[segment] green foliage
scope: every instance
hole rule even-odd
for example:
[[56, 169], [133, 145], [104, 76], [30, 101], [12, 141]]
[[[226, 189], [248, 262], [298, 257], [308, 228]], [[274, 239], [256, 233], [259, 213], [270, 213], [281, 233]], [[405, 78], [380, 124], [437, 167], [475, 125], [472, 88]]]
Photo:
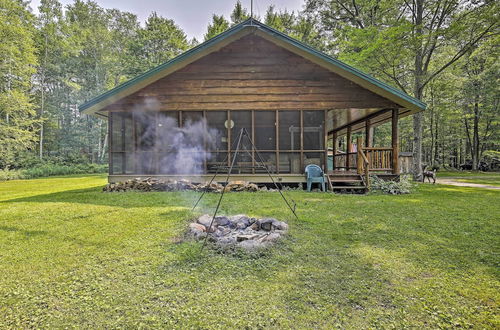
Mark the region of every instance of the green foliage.
[[[263, 21], [268, 25], [316, 48], [327, 52], [427, 102], [429, 106], [422, 121], [424, 162], [445, 167], [456, 166], [468, 159], [486, 157], [485, 150], [498, 151], [500, 138], [498, 102], [499, 98], [498, 25], [498, 1], [460, 2], [425, 1], [421, 2], [356, 0], [357, 1], [307, 0], [303, 12], [297, 13], [268, 6]], [[107, 125], [103, 120], [80, 114], [77, 105], [166, 61], [197, 44], [196, 40], [188, 41], [184, 32], [174, 21], [153, 12], [142, 27], [134, 14], [114, 9], [106, 9], [91, 1], [76, 0], [64, 8], [58, 0], [41, 0], [36, 18], [25, 2], [14, 0], [0, 0], [0, 168], [17, 168], [17, 160], [25, 151], [49, 159], [54, 155], [83, 154], [92, 162], [106, 163]], [[247, 19], [250, 12], [237, 0], [230, 17], [214, 15], [205, 35], [206, 40]], [[400, 145], [402, 151], [411, 151], [419, 130], [410, 117], [400, 121]], [[385, 146], [390, 140], [390, 129], [383, 125], [375, 128], [375, 142]], [[417, 22], [419, 7], [421, 3], [422, 23]]]
[[414, 186], [410, 179], [408, 175], [402, 175], [398, 181], [390, 180], [384, 180], [375, 175], [370, 176], [371, 184], [371, 190], [377, 192], [381, 192], [387, 194], [395, 195], [404, 194], [410, 194], [414, 188]]
[[53, 176], [67, 175], [72, 174], [83, 174], [102, 173], [106, 173], [108, 169], [107, 165], [91, 164], [64, 165], [55, 164], [46, 164], [39, 166], [30, 168], [22, 171], [23, 178], [35, 178]]
[[26, 169], [8, 170], [9, 169], [0, 170], [0, 181], [6, 180], [27, 179], [55, 176], [78, 174], [107, 173], [108, 169], [108, 165], [92, 164], [93, 163], [81, 164], [65, 165], [50, 163], [44, 163], [42, 164], [36, 165]]
[[143, 72], [161, 64], [178, 55], [187, 49], [188, 45], [187, 39], [185, 33], [177, 26], [173, 20], [159, 16], [154, 11], [147, 19], [145, 28], [138, 30], [137, 38], [132, 47], [132, 52], [138, 72]]
[[100, 191], [106, 183], [105, 175], [95, 175], [6, 182], [0, 182], [0, 302], [0, 324], [7, 328], [261, 328], [331, 329], [472, 328], [497, 329], [497, 301], [499, 296], [498, 237], [499, 191], [438, 185], [422, 185], [411, 195], [354, 195], [314, 194], [293, 191], [287, 192], [297, 203], [298, 220], [292, 216], [277, 193], [229, 193], [224, 196], [222, 212], [226, 214], [246, 213], [255, 216], [270, 216], [285, 220], [290, 224], [290, 237], [264, 255], [254, 256], [224, 254], [208, 249], [201, 251], [200, 243], [180, 241], [190, 218], [212, 209], [220, 195], [206, 194], [196, 214], [190, 210], [199, 193], [127, 193], [105, 194]]
[[[184, 32], [171, 20], [152, 13], [144, 27], [140, 26], [136, 15], [114, 9], [104, 9], [95, 2], [77, 0], [67, 6], [63, 12], [61, 2], [54, 0], [42, 0], [38, 9], [39, 14], [36, 18], [26, 10], [26, 6], [19, 1], [4, 1], [0, 2], [6, 9], [1, 11], [0, 34], [2, 41], [0, 48], [0, 58], [12, 57], [12, 61], [0, 61], [0, 106], [0, 167], [16, 166], [16, 160], [21, 152], [28, 151], [35, 154], [37, 150], [41, 158], [51, 159], [53, 155], [66, 155], [74, 152], [87, 155], [87, 159], [97, 163], [106, 163], [107, 126], [105, 121], [78, 113], [77, 105], [145, 71], [170, 59], [195, 44], [195, 39], [188, 44]], [[11, 125], [6, 125], [7, 115]], [[40, 142], [36, 149], [37, 135]]]
[[33, 18], [25, 3], [13, 0], [0, 0], [0, 123], [0, 168], [8, 168], [18, 152], [32, 148], [36, 139], [34, 128], [36, 122], [34, 108], [29, 92], [31, 85], [31, 76], [34, 72], [34, 67], [36, 63]]
[[274, 5], [270, 5], [267, 10], [264, 20], [265, 24], [294, 38], [321, 50], [323, 47], [323, 41], [319, 33], [316, 29], [314, 22], [311, 18], [304, 17], [293, 12], [289, 12], [286, 10], [276, 12]]
[[237, 1], [233, 10], [230, 16], [231, 20], [231, 25], [233, 26], [242, 22], [249, 18], [251, 16], [250, 15], [245, 7], [244, 9], [243, 7], [240, 0], [237, 0]]
[[213, 22], [208, 25], [206, 34], [204, 36], [204, 41], [208, 40], [225, 31], [229, 28], [229, 22], [225, 19], [223, 15], [217, 16], [219, 15], [214, 14], [212, 17], [212, 21]]
[[0, 181], [12, 180], [23, 179], [25, 178], [22, 172], [22, 170], [16, 170], [4, 169], [0, 169]]
[[[428, 112], [413, 117], [413, 123], [405, 122], [401, 128], [402, 146], [404, 151], [412, 151], [417, 154], [423, 145], [423, 162], [457, 166], [484, 148], [498, 148], [498, 86], [495, 82], [498, 78], [498, 55], [499, 3], [492, 1], [444, 1], [439, 0], [410, 2], [397, 0], [374, 1], [368, 0], [307, 0], [304, 12], [306, 16], [316, 20], [317, 29], [327, 45], [326, 49], [344, 61], [426, 102], [429, 106]], [[474, 111], [474, 98], [480, 101]], [[476, 70], [474, 74], [467, 73], [473, 66]], [[468, 115], [464, 116], [461, 107], [468, 110]], [[464, 62], [469, 64], [465, 71], [462, 66]], [[473, 125], [473, 117], [479, 122]]]

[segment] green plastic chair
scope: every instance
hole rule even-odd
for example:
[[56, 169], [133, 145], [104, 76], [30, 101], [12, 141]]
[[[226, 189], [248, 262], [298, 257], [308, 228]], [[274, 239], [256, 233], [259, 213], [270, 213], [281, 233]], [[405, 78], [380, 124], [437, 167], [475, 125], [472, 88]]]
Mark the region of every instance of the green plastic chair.
[[305, 169], [305, 173], [307, 178], [307, 191], [310, 192], [312, 187], [313, 182], [314, 183], [319, 183], [321, 186], [322, 191], [326, 191], [326, 188], [324, 175], [323, 171], [320, 166], [313, 164], [309, 164], [311, 165], [307, 165]]

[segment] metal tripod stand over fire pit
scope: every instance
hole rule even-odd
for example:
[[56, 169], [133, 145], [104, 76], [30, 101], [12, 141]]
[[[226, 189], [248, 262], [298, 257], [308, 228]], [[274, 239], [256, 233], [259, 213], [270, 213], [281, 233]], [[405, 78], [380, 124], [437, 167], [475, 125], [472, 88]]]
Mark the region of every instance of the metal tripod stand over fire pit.
[[[246, 241], [251, 241], [239, 245], [245, 248], [250, 248], [266, 246], [266, 242], [270, 242], [278, 240], [288, 229], [288, 225], [285, 223], [272, 218], [256, 219], [241, 215], [229, 217], [217, 216], [218, 211], [220, 207], [226, 189], [223, 189], [219, 199], [213, 216], [208, 215], [204, 215], [197, 219], [197, 223], [190, 223], [190, 231], [197, 237], [204, 237], [204, 242], [202, 248], [206, 245], [208, 239], [210, 238], [218, 242], [225, 241], [231, 241], [234, 245], [233, 238], [239, 243]], [[254, 160], [258, 162], [261, 167], [265, 168], [272, 182], [281, 196], [285, 203], [298, 220], [295, 210], [296, 203], [292, 200], [293, 207], [285, 197], [282, 191], [272, 176], [269, 170], [255, 146], [246, 128], [241, 128], [235, 150], [226, 178], [224, 186], [228, 185], [230, 176], [240, 149], [242, 138], [246, 137], [258, 159]], [[205, 190], [194, 205], [192, 210], [194, 210], [204, 196]], [[212, 184], [218, 173], [220, 168], [217, 168], [215, 173], [208, 185]], [[232, 228], [237, 228], [240, 227], [235, 234], [229, 235]], [[218, 237], [224, 237], [220, 240], [216, 239]], [[250, 155], [248, 150], [243, 150]], [[223, 163], [227, 160], [227, 155], [226, 158]]]

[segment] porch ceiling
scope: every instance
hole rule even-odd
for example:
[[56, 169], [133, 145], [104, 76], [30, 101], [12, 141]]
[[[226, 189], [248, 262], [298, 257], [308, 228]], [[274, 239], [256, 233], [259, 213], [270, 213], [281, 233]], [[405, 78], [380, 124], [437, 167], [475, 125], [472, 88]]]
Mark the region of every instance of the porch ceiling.
[[[341, 136], [347, 134], [347, 127], [351, 125], [352, 132], [363, 130], [366, 124], [366, 120], [370, 118], [370, 123], [372, 127], [375, 127], [391, 120], [391, 113], [390, 109], [370, 108], [363, 109], [351, 108], [349, 109], [336, 109], [328, 111], [327, 120], [327, 131], [331, 133], [336, 130], [337, 136]], [[399, 118], [409, 115], [411, 111], [405, 108], [399, 108]]]

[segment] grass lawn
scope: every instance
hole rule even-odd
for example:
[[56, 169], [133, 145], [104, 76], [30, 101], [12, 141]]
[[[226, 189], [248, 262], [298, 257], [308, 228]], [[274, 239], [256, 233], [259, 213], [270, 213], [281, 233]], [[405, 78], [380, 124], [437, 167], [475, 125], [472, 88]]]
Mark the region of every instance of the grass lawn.
[[[338, 195], [319, 193], [287, 192], [298, 204], [299, 221], [292, 218], [277, 193], [227, 193], [221, 209], [226, 214], [247, 213], [254, 216], [272, 216], [288, 221], [291, 226], [289, 238], [276, 248], [261, 255], [223, 255], [208, 249], [200, 253], [200, 244], [179, 241], [189, 219], [196, 216], [189, 210], [198, 193], [101, 193], [106, 176], [94, 175], [0, 182], [0, 328], [61, 328], [70, 327], [93, 328], [138, 327], [191, 328], [387, 328], [458, 327], [499, 328], [500, 269], [499, 260], [500, 244], [499, 237], [500, 191], [428, 184], [420, 185], [416, 193], [402, 196], [374, 195]], [[219, 195], [208, 194], [200, 212], [211, 211]]]
[[486, 172], [474, 171], [476, 172], [470, 171], [438, 171], [437, 173], [438, 177], [456, 177], [454, 178], [462, 177], [467, 178], [482, 177], [486, 177], [490, 178], [491, 177], [496, 178], [494, 177], [500, 178], [500, 172]]

